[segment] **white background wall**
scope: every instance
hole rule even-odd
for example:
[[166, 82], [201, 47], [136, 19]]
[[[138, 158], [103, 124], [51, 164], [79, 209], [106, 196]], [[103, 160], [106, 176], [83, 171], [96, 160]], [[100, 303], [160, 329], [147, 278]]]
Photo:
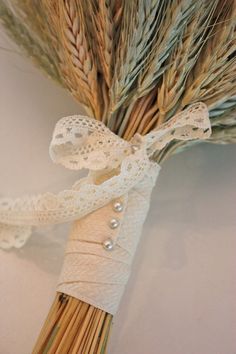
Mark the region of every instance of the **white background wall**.
[[[158, 183], [154, 191], [150, 213], [144, 229], [143, 235], [134, 265], [134, 270], [118, 314], [115, 318], [109, 353], [114, 354], [236, 354], [236, 283], [235, 251], [236, 240], [236, 146], [200, 145], [172, 158], [164, 164]], [[77, 175], [51, 163], [48, 153], [48, 147], [54, 124], [62, 116], [80, 112], [80, 108], [67, 93], [57, 87], [33, 67], [29, 62], [18, 55], [0, 50], [0, 195], [13, 196], [44, 191], [57, 191], [72, 184]], [[0, 252], [0, 354], [26, 354], [30, 353], [55, 293], [55, 287], [62, 263], [63, 251], [68, 225], [38, 230], [24, 248], [18, 251]], [[1, 34], [0, 47], [10, 47], [9, 43]]]

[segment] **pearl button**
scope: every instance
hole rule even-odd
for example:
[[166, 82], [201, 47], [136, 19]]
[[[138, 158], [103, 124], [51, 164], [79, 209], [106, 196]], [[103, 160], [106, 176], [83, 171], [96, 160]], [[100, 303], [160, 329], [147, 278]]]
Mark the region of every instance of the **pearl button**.
[[119, 220], [114, 218], [115, 219], [111, 219], [109, 225], [111, 229], [116, 229], [119, 225], [120, 224]]
[[138, 149], [139, 151], [139, 146], [134, 144], [132, 145], [131, 146], [132, 152], [135, 153]]
[[113, 206], [113, 210], [116, 212], [122, 212], [123, 210], [123, 204], [120, 202], [118, 201], [114, 203]]
[[108, 239], [103, 242], [103, 246], [105, 250], [110, 251], [113, 249], [114, 245], [113, 241], [111, 240], [113, 239]]

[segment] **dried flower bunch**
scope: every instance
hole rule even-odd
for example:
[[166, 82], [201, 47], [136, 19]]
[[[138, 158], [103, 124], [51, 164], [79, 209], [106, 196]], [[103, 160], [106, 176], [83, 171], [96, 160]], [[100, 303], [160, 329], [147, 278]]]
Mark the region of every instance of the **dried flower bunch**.
[[[193, 103], [201, 101], [208, 106], [213, 132], [208, 142], [217, 143], [232, 143], [236, 141], [236, 2], [232, 0], [94, 0], [10, 0], [0, 0], [0, 20], [9, 35], [35, 63], [40, 68], [51, 78], [70, 92], [92, 117], [105, 123], [113, 132], [127, 140], [131, 139], [135, 133], [146, 134], [156, 127], [160, 126], [174, 115]], [[35, 349], [34, 353], [104, 353], [111, 322], [111, 315], [67, 296], [58, 295]], [[173, 141], [153, 157], [160, 163], [177, 150], [192, 144], [188, 142]], [[65, 333], [68, 325], [71, 329], [69, 340]]]
[[[164, 0], [127, 1], [119, 0], [65, 0], [61, 1], [49, 0], [36, 1], [32, 0], [16, 0], [6, 1], [0, 0], [0, 13], [1, 21], [9, 34], [47, 75], [69, 90], [72, 94], [85, 108], [90, 116], [103, 121], [111, 130], [128, 140], [137, 132], [144, 134], [165, 121], [188, 105], [201, 100], [209, 107], [213, 130], [210, 142], [235, 142], [235, 132], [236, 90], [235, 85], [236, 69], [235, 2], [231, 0], [218, 0], [214, 1], [204, 0]], [[165, 149], [173, 151], [182, 143], [173, 143]]]

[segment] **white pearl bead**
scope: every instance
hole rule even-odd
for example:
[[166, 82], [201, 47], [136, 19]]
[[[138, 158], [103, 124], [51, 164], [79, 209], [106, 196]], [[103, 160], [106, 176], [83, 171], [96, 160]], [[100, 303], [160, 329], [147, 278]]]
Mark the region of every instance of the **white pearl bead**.
[[115, 219], [111, 219], [109, 225], [111, 229], [116, 229], [119, 225], [120, 224], [119, 220], [114, 218]]
[[118, 201], [114, 203], [113, 206], [113, 210], [116, 212], [122, 212], [123, 210], [123, 204], [120, 202]]
[[113, 249], [114, 245], [113, 241], [111, 240], [113, 239], [108, 239], [103, 242], [103, 246], [105, 250], [110, 251]]
[[132, 145], [131, 146], [132, 152], [135, 153], [138, 149], [139, 151], [139, 146], [134, 144]]

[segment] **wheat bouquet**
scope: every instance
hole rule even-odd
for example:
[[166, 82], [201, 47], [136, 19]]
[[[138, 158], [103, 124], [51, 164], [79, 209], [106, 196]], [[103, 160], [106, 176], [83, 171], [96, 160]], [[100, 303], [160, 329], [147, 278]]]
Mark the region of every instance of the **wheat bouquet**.
[[62, 118], [56, 125], [50, 146], [50, 155], [53, 161], [73, 170], [89, 169], [88, 176], [79, 180], [71, 187], [57, 194], [49, 193], [16, 199], [2, 198], [0, 202], [0, 244], [2, 248], [21, 247], [30, 236], [32, 226], [69, 221], [73, 222], [65, 253], [65, 259], [58, 285], [56, 297], [35, 347], [32, 353], [105, 353], [113, 316], [116, 312], [130, 273], [132, 261], [149, 207], [151, 193], [160, 169], [160, 164], [170, 155], [202, 139], [218, 143], [234, 142], [236, 138], [236, 88], [235, 84], [236, 62], [235, 56], [236, 44], [235, 21], [236, 5], [233, 0], [85, 0], [43, 0], [39, 2], [32, 0], [0, 0], [0, 20], [10, 36], [23, 50], [48, 76], [68, 90], [85, 109], [88, 115]]

